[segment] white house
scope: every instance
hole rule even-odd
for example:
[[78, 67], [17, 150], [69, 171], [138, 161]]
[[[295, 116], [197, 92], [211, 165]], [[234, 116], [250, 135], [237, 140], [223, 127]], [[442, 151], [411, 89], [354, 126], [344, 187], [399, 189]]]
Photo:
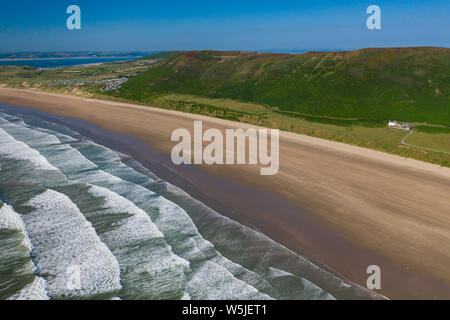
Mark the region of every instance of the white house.
[[406, 131], [410, 131], [411, 129], [411, 124], [409, 123], [403, 123], [393, 120], [389, 120], [388, 125], [389, 129], [390, 128], [400, 129]]
[[399, 126], [398, 122], [394, 120], [394, 121], [389, 120], [388, 127], [395, 127]]

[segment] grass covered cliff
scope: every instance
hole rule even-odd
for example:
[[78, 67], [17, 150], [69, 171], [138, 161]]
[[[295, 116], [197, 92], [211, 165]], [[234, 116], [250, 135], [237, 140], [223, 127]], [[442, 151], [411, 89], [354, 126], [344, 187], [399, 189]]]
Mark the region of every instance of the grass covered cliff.
[[266, 105], [281, 111], [342, 118], [361, 118], [373, 120], [397, 119], [401, 121], [422, 122], [450, 126], [450, 49], [425, 47], [416, 48], [365, 49], [345, 52], [313, 52], [297, 55], [236, 52], [200, 51], [184, 52], [173, 55], [156, 66], [130, 79], [117, 96], [133, 100], [146, 100], [150, 96], [173, 93], [188, 94], [213, 98], [224, 98]]

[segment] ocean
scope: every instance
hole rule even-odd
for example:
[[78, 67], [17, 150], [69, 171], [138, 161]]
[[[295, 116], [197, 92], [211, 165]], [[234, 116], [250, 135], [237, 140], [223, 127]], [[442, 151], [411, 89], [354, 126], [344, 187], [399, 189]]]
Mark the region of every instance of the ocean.
[[276, 243], [258, 231], [225, 217], [193, 198], [186, 192], [160, 179], [131, 157], [94, 142], [73, 129], [12, 106], [0, 104], [0, 299], [134, 299], [234, 299], [238, 300], [368, 298], [373, 297], [368, 291]]
[[86, 58], [82, 59], [78, 58], [64, 59], [46, 59], [16, 60], [0, 60], [0, 65], [28, 66], [36, 68], [52, 68], [67, 67], [81, 65], [97, 63], [103, 63], [117, 61], [127, 61], [138, 57], [132, 58]]

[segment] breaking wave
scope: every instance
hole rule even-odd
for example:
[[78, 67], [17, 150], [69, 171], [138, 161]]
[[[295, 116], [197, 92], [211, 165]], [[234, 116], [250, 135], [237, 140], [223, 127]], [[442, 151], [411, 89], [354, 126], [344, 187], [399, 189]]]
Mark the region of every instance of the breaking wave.
[[[24, 115], [0, 107], [0, 263], [0, 289], [0, 298], [21, 299], [87, 299], [91, 298], [110, 299], [331, 299], [335, 297], [364, 297], [367, 292], [318, 267], [261, 234], [221, 215], [191, 197], [185, 192], [159, 179], [131, 158], [88, 140], [69, 128], [47, 122], [34, 116]], [[73, 270], [79, 270], [78, 286], [72, 286]], [[18, 261], [7, 265], [8, 258], [14, 254]]]

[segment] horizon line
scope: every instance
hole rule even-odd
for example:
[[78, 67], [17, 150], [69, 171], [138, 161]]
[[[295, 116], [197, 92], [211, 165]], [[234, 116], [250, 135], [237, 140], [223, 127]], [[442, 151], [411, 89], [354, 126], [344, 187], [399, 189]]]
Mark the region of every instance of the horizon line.
[[240, 52], [238, 51], [247, 52], [278, 53], [299, 52], [329, 52], [354, 51], [368, 49], [381, 49], [412, 48], [437, 48], [450, 49], [450, 47], [444, 46], [446, 45], [440, 46], [416, 45], [418, 46], [376, 46], [348, 48], [299, 48], [295, 49], [283, 48], [250, 49], [216, 49], [212, 48], [208, 49], [165, 49], [143, 50], [77, 50], [62, 50], [60, 51], [56, 50], [42, 51], [38, 50], [22, 51], [0, 52], [0, 55], [13, 54], [60, 53], [148, 53], [171, 52], [207, 51]]

